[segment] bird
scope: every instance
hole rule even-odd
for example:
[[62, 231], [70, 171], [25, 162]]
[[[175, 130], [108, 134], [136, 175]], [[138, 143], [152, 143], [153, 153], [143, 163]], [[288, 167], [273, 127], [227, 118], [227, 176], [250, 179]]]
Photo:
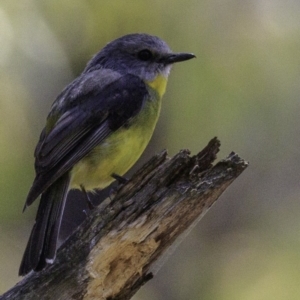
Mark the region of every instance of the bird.
[[59, 234], [68, 191], [72, 189], [78, 189], [86, 193], [103, 189], [109, 185], [115, 180], [122, 180], [123, 176], [133, 165], [138, 159], [148, 144], [155, 128], [161, 109], [161, 100], [165, 92], [169, 74], [173, 64], [194, 58], [195, 54], [182, 52], [178, 53], [172, 52], [167, 43], [158, 37], [143, 33], [126, 34], [110, 42], [89, 61], [81, 74], [62, 90], [52, 105], [34, 153], [36, 175], [27, 197], [23, 211], [37, 199], [40, 199], [35, 221], [19, 269], [19, 275], [23, 276], [32, 271], [38, 272], [55, 261]]

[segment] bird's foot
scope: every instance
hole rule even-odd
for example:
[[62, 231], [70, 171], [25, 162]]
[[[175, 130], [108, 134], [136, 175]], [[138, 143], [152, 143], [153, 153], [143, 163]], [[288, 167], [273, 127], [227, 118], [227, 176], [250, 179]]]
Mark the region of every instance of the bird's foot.
[[114, 173], [110, 176], [112, 177], [120, 184], [125, 184], [130, 180], [122, 176], [118, 175]]

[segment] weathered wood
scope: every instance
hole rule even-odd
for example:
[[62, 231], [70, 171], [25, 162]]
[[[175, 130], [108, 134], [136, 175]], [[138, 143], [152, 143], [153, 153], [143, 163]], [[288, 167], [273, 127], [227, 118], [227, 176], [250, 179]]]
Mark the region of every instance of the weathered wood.
[[152, 271], [157, 269], [157, 262], [175, 241], [180, 236], [198, 221], [231, 183], [238, 177], [248, 164], [233, 152], [225, 159], [213, 166], [220, 143], [215, 137], [198, 155], [190, 157], [188, 150], [182, 150], [172, 158], [168, 158], [166, 150], [155, 156], [136, 173], [128, 183], [118, 189], [113, 199], [107, 199], [89, 215], [84, 222], [59, 249], [57, 257], [53, 265], [38, 273], [31, 273], [9, 291], [0, 297], [1, 300], [8, 299], [98, 299], [123, 300], [130, 299], [135, 292], [147, 281], [153, 277]]

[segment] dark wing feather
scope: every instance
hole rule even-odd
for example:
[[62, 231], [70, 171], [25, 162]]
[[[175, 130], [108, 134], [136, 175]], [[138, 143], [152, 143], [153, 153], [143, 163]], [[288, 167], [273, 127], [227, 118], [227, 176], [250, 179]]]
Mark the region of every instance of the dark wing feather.
[[122, 126], [126, 125], [142, 108], [144, 103], [149, 96], [145, 83], [137, 77], [128, 73], [101, 89], [97, 86], [88, 93], [80, 95], [76, 101], [72, 100], [72, 107], [67, 107], [60, 117], [51, 131], [47, 134], [43, 132], [35, 152], [36, 160], [36, 177], [32, 187], [27, 198], [26, 206], [30, 205], [34, 200], [67, 171], [68, 171], [97, 145], [113, 132]]

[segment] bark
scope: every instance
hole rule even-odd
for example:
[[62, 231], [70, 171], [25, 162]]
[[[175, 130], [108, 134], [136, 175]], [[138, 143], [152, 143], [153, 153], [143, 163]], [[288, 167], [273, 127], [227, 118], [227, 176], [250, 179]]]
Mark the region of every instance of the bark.
[[98, 299], [123, 300], [130, 299], [143, 284], [153, 277], [159, 267], [166, 251], [175, 246], [201, 218], [229, 185], [241, 174], [248, 164], [236, 154], [232, 152], [228, 157], [213, 165], [220, 145], [219, 141], [214, 137], [202, 151], [194, 156], [190, 156], [189, 150], [182, 150], [172, 158], [168, 158], [165, 150], [151, 159], [124, 185], [119, 187], [113, 197], [102, 202], [87, 218], [59, 249], [54, 264], [39, 273], [31, 273], [27, 276], [13, 288], [0, 297], [1, 300], [8, 299]]

